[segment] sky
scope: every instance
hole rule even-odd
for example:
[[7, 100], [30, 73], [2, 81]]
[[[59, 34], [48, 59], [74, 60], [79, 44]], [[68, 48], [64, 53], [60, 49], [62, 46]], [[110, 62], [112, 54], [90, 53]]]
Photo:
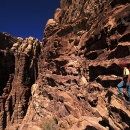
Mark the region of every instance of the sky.
[[32, 36], [39, 39], [41, 41], [42, 41], [44, 29], [46, 24], [47, 20], [51, 18], [54, 18], [54, 13], [56, 9], [60, 7], [60, 0], [21, 0], [1, 0], [0, 3], [0, 32], [6, 32], [16, 37], [21, 37], [25, 38], [31, 36]]

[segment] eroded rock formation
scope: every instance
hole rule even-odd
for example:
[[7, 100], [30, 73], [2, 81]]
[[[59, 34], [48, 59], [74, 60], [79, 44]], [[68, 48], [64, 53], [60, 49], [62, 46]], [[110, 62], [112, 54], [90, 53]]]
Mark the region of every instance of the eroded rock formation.
[[26, 113], [29, 103], [29, 101], [31, 97], [31, 87], [33, 83], [37, 80], [38, 74], [38, 60], [40, 53], [41, 44], [38, 39], [36, 39], [32, 37], [26, 38], [25, 40], [22, 38], [16, 38], [6, 33], [1, 33], [1, 37], [3, 37], [0, 39], [1, 45], [0, 43], [1, 48], [0, 52], [1, 56], [1, 66], [0, 70], [1, 74], [0, 73], [1, 79], [0, 78], [1, 86], [0, 93], [1, 91], [0, 100], [1, 104], [0, 111], [0, 130], [4, 130], [5, 128], [10, 129], [12, 125], [13, 125], [12, 129], [16, 129], [19, 127], [18, 124], [21, 123]]
[[7, 75], [10, 77], [6, 80], [8, 88], [3, 86], [1, 102], [1, 118], [0, 123], [1, 129], [14, 130], [14, 129], [23, 130], [41, 130], [47, 124], [47, 120], [52, 126], [52, 121], [55, 120], [55, 129], [68, 130], [130, 130], [130, 105], [126, 105], [125, 103], [128, 99], [128, 95], [126, 89], [124, 89], [125, 99], [124, 101], [117, 96], [118, 92], [116, 86], [120, 81], [122, 77], [122, 71], [119, 65], [120, 61], [125, 61], [130, 68], [130, 36], [129, 38], [130, 30], [130, 1], [128, 0], [85, 0], [60, 0], [61, 8], [56, 9], [53, 19], [48, 20], [44, 32], [44, 37], [41, 45], [38, 40], [34, 41], [31, 37], [27, 39], [17, 39], [14, 44], [11, 45], [10, 49], [15, 58], [15, 70], [12, 74]]

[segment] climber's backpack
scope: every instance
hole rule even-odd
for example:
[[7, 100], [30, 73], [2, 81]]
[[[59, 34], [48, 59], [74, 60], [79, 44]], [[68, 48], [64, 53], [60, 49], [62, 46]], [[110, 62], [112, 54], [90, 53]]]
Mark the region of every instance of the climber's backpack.
[[126, 78], [128, 78], [128, 76], [130, 73], [129, 69], [126, 67], [124, 67], [123, 73], [123, 77]]

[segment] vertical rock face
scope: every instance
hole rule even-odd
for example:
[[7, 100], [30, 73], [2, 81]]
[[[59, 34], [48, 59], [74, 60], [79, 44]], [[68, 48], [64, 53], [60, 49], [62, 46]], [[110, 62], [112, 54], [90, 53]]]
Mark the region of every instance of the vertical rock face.
[[[2, 89], [4, 88], [9, 77], [10, 72], [11, 73], [14, 73], [14, 68], [13, 70], [14, 66], [14, 57], [13, 53], [9, 53], [8, 50], [8, 48], [12, 48], [10, 47], [14, 44], [13, 43], [17, 41], [17, 39], [9, 34], [5, 33], [1, 33], [0, 31], [0, 50], [1, 48], [0, 55], [0, 60], [1, 58], [0, 63], [0, 87], [1, 85], [0, 89], [1, 87], [0, 91], [0, 95], [1, 95], [3, 90]], [[10, 76], [11, 78], [11, 75]]]
[[129, 68], [130, 62], [129, 40], [130, 25], [130, 21], [129, 17], [130, 13], [130, 1], [105, 0], [99, 1], [101, 0], [60, 0], [61, 8], [56, 9], [53, 19], [48, 20], [44, 31], [43, 46], [40, 62], [41, 64], [41, 76], [39, 72], [39, 80], [32, 87], [32, 101], [30, 107], [29, 114], [33, 111], [32, 105], [35, 109], [35, 113], [30, 116], [26, 117], [25, 121], [29, 120], [28, 125], [31, 121], [33, 116], [33, 121], [37, 122], [37, 125], [41, 120], [41, 124], [45, 125], [46, 122], [51, 119], [55, 119], [60, 129], [67, 130], [65, 129], [88, 130], [92, 129], [99, 130], [105, 130], [107, 129], [112, 130], [116, 129], [121, 130], [130, 128], [130, 123], [127, 121], [130, 120], [130, 107], [125, 104], [128, 99], [128, 95], [125, 88], [124, 90], [125, 96], [125, 101], [124, 101], [117, 97], [118, 91], [116, 87], [122, 77], [122, 70], [119, 65], [120, 61], [125, 61]]
[[[128, 99], [128, 95], [126, 90], [124, 88], [125, 100], [120, 99], [117, 95], [118, 91], [116, 87], [122, 77], [122, 71], [119, 65], [120, 61], [125, 61], [129, 68], [130, 65], [129, 49], [130, 43], [130, 0], [125, 0], [121, 1], [117, 0], [74, 0], [60, 0], [61, 8], [56, 9], [53, 19], [48, 19], [44, 32], [44, 37], [41, 45], [38, 40], [31, 37], [24, 40], [20, 38], [16, 39], [15, 43], [10, 46], [11, 53], [14, 57], [15, 64], [11, 66], [13, 71], [7, 74], [8, 76], [1, 90], [0, 106], [0, 117], [1, 115], [0, 125], [1, 129], [14, 130], [14, 129], [23, 130], [36, 130], [47, 129], [47, 125], [53, 129], [70, 130], [92, 130], [90, 129], [99, 130], [126, 130], [130, 128], [130, 105], [126, 105], [125, 103]], [[1, 57], [4, 57], [5, 51], [1, 53]], [[41, 52], [39, 51], [42, 46]]]
[[[33, 83], [37, 80], [38, 74], [38, 60], [40, 53], [41, 44], [38, 39], [36, 39], [32, 37], [26, 38], [25, 40], [22, 38], [15, 38], [8, 34], [1, 33], [0, 45], [1, 47], [0, 51], [1, 57], [1, 66], [0, 70], [1, 74], [0, 73], [1, 78], [0, 80], [1, 84], [0, 93], [1, 91], [0, 100], [1, 104], [0, 105], [0, 129], [3, 130], [6, 128], [7, 130], [10, 129], [18, 129], [19, 125], [22, 121], [26, 113], [28, 107], [31, 94], [31, 87]], [[8, 37], [8, 41], [6, 41], [7, 39], [7, 35]]]

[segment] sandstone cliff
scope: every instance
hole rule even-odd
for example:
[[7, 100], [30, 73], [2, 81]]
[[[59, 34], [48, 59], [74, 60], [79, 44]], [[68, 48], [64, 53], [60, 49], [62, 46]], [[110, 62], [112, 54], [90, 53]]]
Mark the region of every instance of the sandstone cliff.
[[[2, 75], [0, 80], [4, 82], [1, 91], [1, 110], [0, 114], [1, 118], [0, 123], [1, 129], [14, 130], [14, 129], [23, 130], [42, 130], [49, 124], [53, 129], [70, 130], [128, 130], [130, 129], [130, 105], [126, 105], [125, 103], [128, 99], [128, 95], [126, 89], [124, 89], [125, 101], [117, 97], [118, 91], [116, 87], [122, 77], [122, 71], [119, 65], [120, 61], [126, 61], [127, 65], [130, 67], [130, 22], [130, 1], [128, 0], [85, 0], [60, 0], [61, 8], [56, 9], [53, 19], [48, 19], [45, 29], [42, 44], [39, 41], [32, 38], [24, 39], [15, 39], [14, 43], [11, 42], [10, 50], [15, 62], [11, 67], [14, 68], [12, 72], [5, 74], [9, 77], [5, 80]], [[10, 87], [8, 87], [6, 83], [10, 83]], [[5, 56], [1, 54], [2, 59]], [[35, 46], [32, 45], [36, 42]]]
[[0, 86], [1, 84], [0, 93], [0, 130], [8, 129], [12, 129], [14, 130], [18, 128], [23, 119], [26, 114], [31, 96], [31, 87], [33, 83], [37, 80], [38, 74], [38, 59], [40, 54], [41, 44], [38, 39], [36, 39], [32, 37], [26, 38], [25, 40], [22, 38], [16, 38], [6, 33], [0, 33], [1, 38], [0, 39], [0, 55], [1, 59], [0, 64], [1, 68], [0, 69]]

